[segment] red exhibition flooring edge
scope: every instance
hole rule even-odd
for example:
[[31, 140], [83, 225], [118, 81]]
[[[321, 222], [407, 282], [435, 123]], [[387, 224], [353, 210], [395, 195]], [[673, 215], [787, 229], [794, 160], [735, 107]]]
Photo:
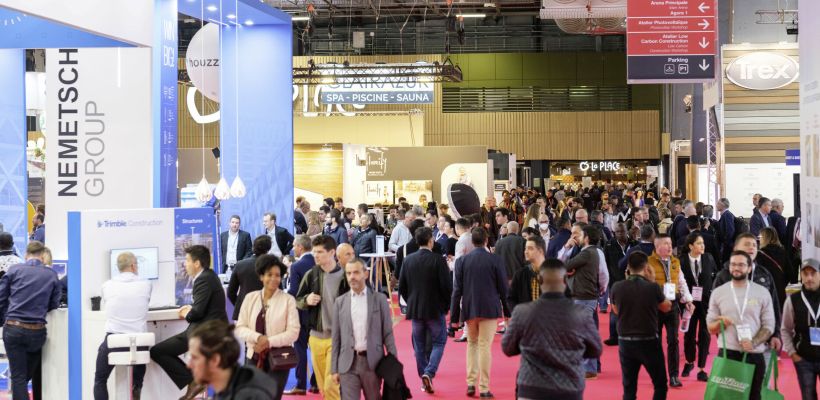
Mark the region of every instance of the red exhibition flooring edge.
[[[448, 338], [443, 359], [434, 381], [435, 394], [428, 394], [421, 391], [421, 380], [417, 377], [415, 361], [411, 340], [411, 322], [402, 319], [393, 328], [400, 359], [404, 366], [405, 377], [414, 399], [437, 398], [466, 398], [466, 343], [457, 343]], [[595, 399], [616, 400], [622, 398], [621, 372], [618, 357], [618, 348], [604, 346], [602, 358], [602, 372], [597, 379], [587, 381], [584, 399]], [[506, 357], [500, 349], [500, 335], [496, 335], [492, 348], [492, 366], [490, 388], [496, 399], [514, 400], [516, 374], [519, 368], [519, 357]], [[793, 362], [781, 353], [779, 387], [786, 399], [800, 399], [800, 394]], [[667, 399], [672, 400], [684, 400], [703, 399], [706, 383], [696, 381], [696, 368], [688, 378], [680, 378], [683, 384], [682, 388], [670, 388]], [[652, 399], [652, 386], [649, 377], [643, 369], [639, 378], [638, 399]], [[706, 371], [708, 372], [717, 350], [714, 336]], [[320, 395], [286, 396], [286, 398], [319, 399]], [[600, 331], [603, 340], [608, 337], [608, 324], [602, 324]], [[680, 338], [681, 361], [683, 364], [683, 334]], [[608, 314], [599, 314], [601, 322], [608, 321]]]

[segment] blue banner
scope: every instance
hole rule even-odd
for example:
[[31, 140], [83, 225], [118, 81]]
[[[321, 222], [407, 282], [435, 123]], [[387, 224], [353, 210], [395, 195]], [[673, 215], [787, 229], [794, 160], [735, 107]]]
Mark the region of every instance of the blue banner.
[[785, 164], [788, 166], [800, 166], [800, 149], [786, 149], [785, 152]]
[[25, 49], [0, 49], [0, 93], [3, 93], [3, 98], [0, 102], [0, 231], [11, 232], [17, 253], [22, 256], [25, 250], [28, 235], [27, 204], [27, 192], [26, 145], [27, 141], [25, 87]]
[[177, 202], [177, 100], [178, 92], [177, 88], [178, 74], [177, 61], [178, 57], [177, 50], [178, 46], [177, 33], [177, 0], [155, 0], [155, 45], [153, 50], [154, 60], [153, 64], [154, 74], [154, 126], [155, 138], [154, 205], [158, 207], [177, 207]]

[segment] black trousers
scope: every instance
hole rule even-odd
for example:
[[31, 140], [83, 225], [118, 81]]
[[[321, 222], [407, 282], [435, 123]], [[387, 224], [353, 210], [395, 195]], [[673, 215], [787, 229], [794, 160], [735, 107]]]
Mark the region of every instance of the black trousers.
[[622, 383], [624, 392], [623, 400], [635, 400], [637, 396], [638, 375], [642, 365], [646, 369], [652, 381], [654, 389], [653, 400], [665, 400], [668, 392], [666, 371], [663, 366], [664, 360], [660, 339], [636, 341], [619, 340], [619, 356], [622, 372]]
[[666, 313], [658, 312], [658, 338], [662, 337], [662, 332], [665, 327], [666, 330], [667, 353], [666, 351], [668, 374], [670, 379], [679, 375], [679, 339], [678, 339], [680, 320], [680, 312], [678, 303], [676, 301], [672, 303], [672, 309]]
[[[107, 387], [107, 382], [115, 366], [108, 364], [108, 356], [112, 351], [108, 348], [107, 343], [108, 336], [112, 334], [108, 332], [99, 347], [96, 362], [96, 367], [94, 381], [94, 400], [109, 400], [109, 395]], [[132, 368], [133, 390], [137, 389], [141, 390], [146, 372], [146, 365], [134, 365]], [[138, 351], [147, 351], [148, 347], [138, 348]], [[116, 351], [125, 352], [129, 349], [116, 349]]]
[[684, 337], [684, 350], [685, 358], [687, 363], [694, 363], [696, 354], [697, 354], [697, 366], [701, 369], [705, 368], [710, 346], [711, 338], [707, 328], [706, 322], [707, 306], [699, 302], [695, 303], [695, 310], [692, 315], [689, 324], [689, 328]]
[[[761, 388], [766, 368], [765, 361], [763, 354], [747, 353], [746, 359], [745, 363], [754, 365], [755, 367], [749, 400], [760, 400], [761, 396]], [[743, 357], [743, 353], [738, 351], [730, 350], [726, 351], [727, 358], [738, 361], [742, 361]], [[722, 354], [723, 349], [718, 348], [718, 354]], [[777, 362], [774, 358], [771, 362]]]
[[179, 389], [183, 389], [193, 381], [193, 376], [179, 356], [188, 351], [188, 334], [186, 330], [159, 343], [150, 349], [151, 359], [161, 367]]

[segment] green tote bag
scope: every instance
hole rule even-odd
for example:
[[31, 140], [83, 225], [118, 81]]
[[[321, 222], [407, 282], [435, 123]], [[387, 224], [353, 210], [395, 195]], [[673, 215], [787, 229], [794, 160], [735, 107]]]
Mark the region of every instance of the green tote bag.
[[[761, 400], [784, 400], [785, 398], [778, 390], [778, 371], [777, 352], [773, 349], [771, 352], [771, 360], [768, 367], [762, 384], [761, 395]], [[768, 383], [773, 371], [774, 377], [774, 390], [768, 389]]]
[[749, 400], [755, 367], [753, 364], [745, 364], [746, 354], [743, 355], [743, 361], [737, 361], [727, 358], [724, 325], [721, 320], [720, 327], [721, 338], [723, 339], [723, 351], [719, 356], [714, 359], [711, 371], [704, 396], [704, 400]]

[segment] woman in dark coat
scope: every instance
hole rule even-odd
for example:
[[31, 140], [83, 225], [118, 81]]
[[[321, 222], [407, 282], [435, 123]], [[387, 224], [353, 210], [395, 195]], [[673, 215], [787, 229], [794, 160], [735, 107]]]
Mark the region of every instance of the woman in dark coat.
[[788, 284], [797, 282], [797, 273], [787, 258], [785, 250], [779, 241], [777, 231], [771, 227], [765, 227], [760, 232], [760, 248], [755, 261], [757, 265], [765, 267], [772, 275], [775, 285], [781, 310], [785, 302], [785, 289]]

